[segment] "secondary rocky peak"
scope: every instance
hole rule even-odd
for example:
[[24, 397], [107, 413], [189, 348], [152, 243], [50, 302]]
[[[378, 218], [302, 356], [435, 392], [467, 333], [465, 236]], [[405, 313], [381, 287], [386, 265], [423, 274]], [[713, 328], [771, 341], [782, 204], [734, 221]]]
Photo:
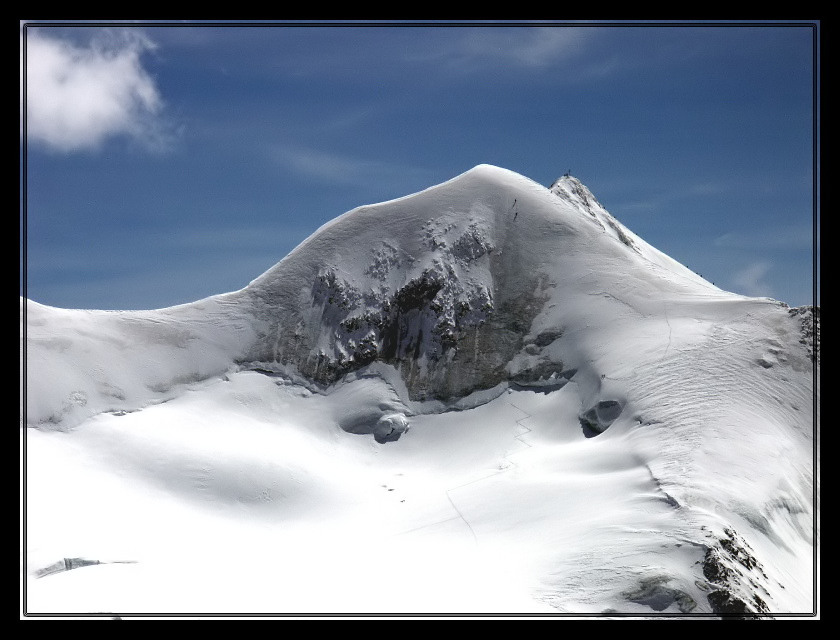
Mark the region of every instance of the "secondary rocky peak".
[[550, 188], [551, 192], [563, 199], [571, 203], [578, 205], [591, 213], [594, 207], [603, 208], [602, 206], [591, 192], [578, 178], [566, 173], [555, 181]]

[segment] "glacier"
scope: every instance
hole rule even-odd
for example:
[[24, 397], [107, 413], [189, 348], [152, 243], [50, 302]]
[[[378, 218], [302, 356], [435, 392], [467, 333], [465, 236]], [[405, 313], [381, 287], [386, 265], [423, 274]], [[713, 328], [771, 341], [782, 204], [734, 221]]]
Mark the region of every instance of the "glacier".
[[21, 436], [25, 473], [24, 601], [29, 614], [83, 613], [231, 615], [428, 614], [603, 616], [815, 616], [818, 599], [819, 309], [725, 292], [644, 241], [608, 212], [582, 182], [566, 174], [547, 187], [504, 168], [482, 164], [444, 183], [402, 198], [351, 210], [321, 227], [281, 261], [240, 290], [173, 307], [147, 311], [62, 310], [21, 298]]

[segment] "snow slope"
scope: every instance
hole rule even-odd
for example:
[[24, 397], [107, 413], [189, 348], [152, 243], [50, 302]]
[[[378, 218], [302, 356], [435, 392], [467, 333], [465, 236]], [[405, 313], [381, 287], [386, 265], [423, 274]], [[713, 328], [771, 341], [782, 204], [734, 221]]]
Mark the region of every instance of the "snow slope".
[[577, 179], [565, 175], [548, 188], [497, 166], [481, 165], [445, 183], [403, 198], [349, 211], [318, 230], [278, 264], [242, 290], [155, 312], [62, 310], [20, 300], [26, 383], [21, 409], [26, 470], [25, 610], [30, 613], [370, 613], [724, 615], [731, 613], [808, 614], [815, 609], [817, 367], [811, 310], [724, 292], [646, 243], [609, 214]]

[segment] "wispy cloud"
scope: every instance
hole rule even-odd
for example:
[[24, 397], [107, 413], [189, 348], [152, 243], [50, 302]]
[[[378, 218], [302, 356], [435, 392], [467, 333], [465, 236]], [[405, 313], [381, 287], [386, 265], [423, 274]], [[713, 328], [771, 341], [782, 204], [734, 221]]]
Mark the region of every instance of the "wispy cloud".
[[728, 232], [714, 239], [713, 243], [716, 247], [755, 250], [799, 250], [813, 248], [814, 242], [813, 227], [806, 224], [778, 226], [767, 227], [744, 232]]
[[770, 262], [766, 261], [759, 261], [750, 264], [738, 271], [733, 276], [732, 281], [739, 291], [745, 295], [758, 297], [771, 295], [772, 288], [765, 280], [772, 266]]
[[[142, 65], [142, 55], [155, 49], [155, 44], [140, 31], [103, 29], [87, 46], [80, 46], [70, 41], [46, 35], [43, 29], [29, 29], [26, 35], [21, 30], [21, 115], [26, 108], [26, 139], [58, 152], [72, 152], [97, 148], [108, 138], [123, 135], [152, 149], [166, 148], [170, 135], [160, 118], [164, 105], [163, 100], [153, 78]], [[26, 64], [26, 102], [24, 106], [23, 75], [24, 45]]]
[[355, 183], [361, 180], [364, 176], [372, 174], [385, 168], [383, 163], [373, 160], [366, 160], [338, 154], [303, 148], [278, 147], [274, 149], [274, 156], [279, 162], [297, 173], [331, 182], [348, 183]]
[[430, 177], [430, 172], [423, 169], [401, 165], [386, 161], [367, 159], [355, 156], [303, 147], [279, 145], [272, 148], [270, 152], [272, 159], [286, 169], [315, 180], [336, 184], [359, 186], [369, 186], [375, 183], [394, 183], [395, 186], [420, 181], [421, 183]]
[[[631, 199], [639, 189], [639, 179], [631, 180], [622, 178], [614, 179], [604, 186], [604, 191], [615, 191], [615, 213], [650, 214], [658, 214], [683, 206], [686, 202], [706, 199], [710, 201], [734, 197], [745, 192], [752, 192], [767, 196], [766, 190], [754, 180], [712, 177], [704, 180], [696, 180], [688, 178], [671, 179], [669, 186], [659, 185], [652, 176], [649, 186], [645, 188], [644, 199]], [[730, 239], [721, 236], [721, 243], [735, 240], [734, 234]], [[624, 200], [619, 199], [623, 194], [627, 194]], [[743, 239], [739, 235], [739, 241]]]
[[503, 68], [540, 70], [567, 62], [576, 61], [576, 73], [587, 75], [608, 73], [613, 64], [608, 58], [584, 58], [593, 51], [593, 41], [598, 35], [594, 30], [571, 26], [520, 26], [492, 27], [477, 26], [468, 28], [445, 29], [430, 37], [422, 50], [413, 50], [403, 55], [406, 61], [432, 62], [445, 65], [448, 69], [471, 73]]
[[558, 27], [532, 27], [534, 28], [491, 30], [487, 29], [470, 30], [460, 41], [458, 53], [464, 61], [492, 58], [504, 59], [522, 66], [539, 67], [561, 60], [573, 58], [586, 50], [589, 39], [584, 31], [578, 28]]
[[276, 248], [277, 238], [282, 236], [284, 229], [278, 226], [264, 225], [250, 226], [239, 221], [236, 225], [213, 227], [191, 227], [180, 230], [176, 233], [169, 233], [159, 239], [158, 244], [193, 250], [211, 249], [216, 250], [245, 250], [252, 251], [256, 249]]

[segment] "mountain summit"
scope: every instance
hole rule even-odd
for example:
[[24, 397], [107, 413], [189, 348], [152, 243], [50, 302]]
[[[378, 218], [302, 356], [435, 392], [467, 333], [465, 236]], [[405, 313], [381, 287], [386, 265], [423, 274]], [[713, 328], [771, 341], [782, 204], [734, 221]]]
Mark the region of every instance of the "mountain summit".
[[695, 295], [715, 295], [721, 292], [686, 268], [653, 249], [615, 220], [577, 179], [565, 175], [548, 190], [513, 172], [482, 164], [448, 182], [405, 198], [352, 211], [324, 227], [242, 292], [264, 327], [249, 356], [250, 360], [293, 365], [306, 377], [326, 385], [376, 360], [397, 368], [412, 400], [453, 400], [506, 382], [529, 383], [566, 378], [570, 368], [547, 349], [567, 329], [554, 309], [575, 305], [579, 296], [590, 296], [592, 279], [606, 292], [624, 291], [635, 282], [635, 297], [647, 300], [689, 292]]
[[[243, 585], [233, 609], [205, 572], [187, 589], [128, 588], [137, 598], [121, 605], [148, 611], [182, 602], [185, 610], [347, 610], [347, 593], [378, 595], [358, 603], [355, 611], [442, 611], [543, 611], [759, 615], [812, 611], [816, 536], [815, 445], [819, 379], [819, 310], [724, 292], [644, 241], [611, 215], [578, 179], [564, 174], [548, 188], [503, 168], [482, 164], [444, 183], [402, 198], [351, 210], [316, 231], [281, 261], [241, 290], [166, 309], [120, 312], [61, 310], [21, 299], [26, 381], [22, 423], [27, 427], [35, 528], [28, 564], [34, 602], [63, 605], [77, 593], [87, 594], [73, 610], [105, 611], [117, 592], [105, 576], [125, 576], [124, 588], [182, 581], [202, 562], [196, 539], [204, 539], [221, 583]], [[315, 574], [303, 558], [321, 558], [333, 576], [370, 576], [369, 590], [344, 581], [299, 587]], [[287, 602], [271, 600], [246, 567], [280, 576]], [[77, 590], [62, 591], [48, 568], [65, 567], [94, 581]], [[450, 592], [421, 586], [418, 576], [440, 577], [440, 570], [457, 576]], [[165, 503], [174, 537], [147, 529]], [[364, 568], [335, 546], [334, 531], [353, 549], [366, 549]], [[248, 538], [248, 563], [220, 558], [235, 539], [238, 559]], [[108, 565], [105, 550], [114, 558], [150, 558], [148, 565]], [[392, 552], [408, 542], [416, 546], [397, 566]], [[103, 503], [122, 514], [104, 522], [96, 516]], [[396, 584], [392, 593], [380, 594], [377, 584]]]
[[[142, 368], [141, 402], [151, 399], [148, 390], [169, 389], [175, 381], [197, 381], [226, 370], [230, 363], [297, 375], [325, 387], [362, 368], [393, 371], [408, 403], [434, 401], [451, 407], [476, 392], [498, 391], [506, 385], [557, 386], [579, 371], [590, 369], [590, 354], [580, 352], [580, 339], [560, 339], [566, 332], [592, 326], [598, 319], [586, 317], [598, 305], [614, 306], [621, 317], [632, 309], [642, 319], [691, 300], [690, 315], [697, 300], [716, 301], [742, 299], [722, 291], [636, 236], [605, 210], [586, 187], [572, 176], [563, 176], [548, 189], [512, 171], [481, 164], [447, 182], [406, 197], [349, 211], [317, 230], [285, 258], [242, 290], [159, 311], [110, 313], [101, 318], [111, 345], [101, 353], [88, 345], [92, 366], [83, 368], [74, 354], [65, 361], [82, 389], [46, 389], [47, 381], [30, 380], [34, 392], [28, 409], [31, 421], [65, 421], [117, 406], [129, 410], [126, 389], [137, 387], [138, 380], [124, 380], [113, 352], [149, 365]], [[37, 327], [46, 309], [29, 302], [30, 358], [36, 361], [41, 353]], [[61, 311], [68, 332], [62, 339], [72, 343], [75, 328], [97, 312]], [[85, 395], [85, 402], [68, 400], [65, 393]], [[166, 348], [171, 342], [177, 347], [174, 358]]]

